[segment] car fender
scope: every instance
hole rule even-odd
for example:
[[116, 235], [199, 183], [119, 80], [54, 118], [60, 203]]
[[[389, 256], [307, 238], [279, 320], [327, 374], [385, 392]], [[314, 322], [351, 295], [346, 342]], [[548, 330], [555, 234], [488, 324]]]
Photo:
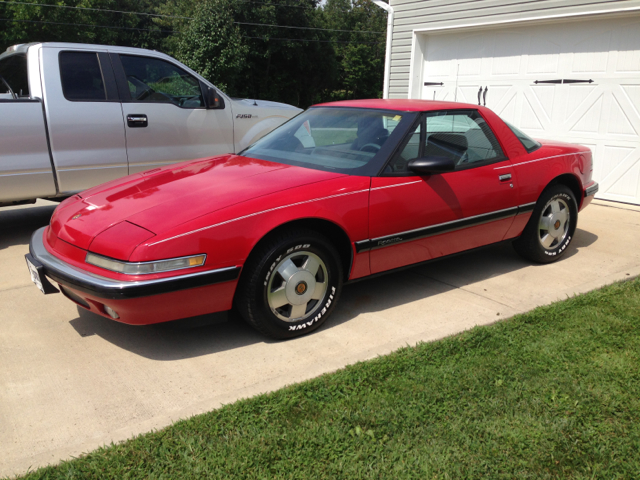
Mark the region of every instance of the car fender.
[[347, 233], [350, 243], [368, 238], [368, 206], [370, 177], [342, 176], [324, 182], [292, 188], [237, 204], [190, 221], [139, 245], [132, 256], [130, 261], [143, 261], [154, 258], [170, 258], [180, 255], [189, 255], [194, 252], [207, 253], [207, 268], [213, 269], [229, 266], [242, 266], [253, 249], [269, 233], [287, 223], [311, 218], [331, 222]]

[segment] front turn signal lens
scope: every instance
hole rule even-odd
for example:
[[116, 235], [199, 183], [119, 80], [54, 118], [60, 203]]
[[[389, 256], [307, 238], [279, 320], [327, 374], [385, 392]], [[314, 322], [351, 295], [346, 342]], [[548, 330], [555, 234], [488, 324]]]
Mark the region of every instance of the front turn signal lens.
[[204, 254], [190, 256], [149, 262], [143, 262], [133, 263], [120, 261], [92, 253], [87, 253], [85, 260], [86, 263], [116, 272], [131, 275], [140, 275], [158, 273], [196, 267], [203, 266], [206, 260], [206, 255]]

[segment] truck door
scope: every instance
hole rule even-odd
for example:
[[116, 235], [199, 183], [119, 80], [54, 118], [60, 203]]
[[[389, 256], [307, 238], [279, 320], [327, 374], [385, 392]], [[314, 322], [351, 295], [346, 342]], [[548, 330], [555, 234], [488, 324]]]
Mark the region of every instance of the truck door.
[[107, 51], [96, 48], [87, 49], [50, 47], [45, 45], [42, 49], [40, 61], [42, 66], [43, 94], [52, 152], [60, 193], [71, 193], [80, 191], [101, 183], [127, 175], [128, 170], [123, 116], [114, 76]]
[[150, 56], [111, 54], [120, 91], [125, 122], [129, 173], [134, 173], [181, 161], [234, 152], [233, 120], [230, 108], [210, 110], [206, 108], [201, 82], [194, 76], [173, 62]]

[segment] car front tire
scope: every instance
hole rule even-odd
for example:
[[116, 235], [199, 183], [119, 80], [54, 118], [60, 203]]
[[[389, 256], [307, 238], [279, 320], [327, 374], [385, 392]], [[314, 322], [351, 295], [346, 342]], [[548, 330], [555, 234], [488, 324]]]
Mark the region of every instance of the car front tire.
[[563, 185], [553, 185], [544, 190], [537, 202], [531, 217], [522, 234], [513, 244], [516, 251], [525, 258], [538, 263], [550, 263], [562, 258], [573, 238], [577, 224], [578, 211], [575, 196], [569, 188]]
[[332, 312], [341, 292], [343, 271], [337, 251], [325, 237], [313, 230], [301, 229], [289, 229], [269, 239], [254, 252], [250, 256], [241, 277], [235, 304], [239, 312], [248, 323], [265, 335], [278, 339], [288, 339], [306, 334], [317, 329], [325, 322]]

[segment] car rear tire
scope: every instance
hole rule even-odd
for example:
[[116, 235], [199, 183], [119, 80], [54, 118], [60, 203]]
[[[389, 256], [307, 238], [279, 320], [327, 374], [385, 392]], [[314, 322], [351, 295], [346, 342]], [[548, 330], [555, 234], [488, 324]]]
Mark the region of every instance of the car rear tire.
[[575, 196], [569, 188], [563, 185], [554, 185], [544, 190], [537, 202], [530, 219], [520, 237], [513, 242], [513, 246], [518, 253], [525, 258], [538, 263], [550, 263], [556, 261], [564, 255], [573, 237], [577, 224], [578, 211]]
[[278, 339], [288, 339], [309, 333], [319, 328], [329, 317], [339, 297], [342, 286], [342, 268], [337, 251], [325, 237], [312, 230], [302, 229], [291, 229], [282, 232], [267, 241], [251, 254], [241, 276], [235, 302], [237, 310], [248, 323], [265, 335]]

